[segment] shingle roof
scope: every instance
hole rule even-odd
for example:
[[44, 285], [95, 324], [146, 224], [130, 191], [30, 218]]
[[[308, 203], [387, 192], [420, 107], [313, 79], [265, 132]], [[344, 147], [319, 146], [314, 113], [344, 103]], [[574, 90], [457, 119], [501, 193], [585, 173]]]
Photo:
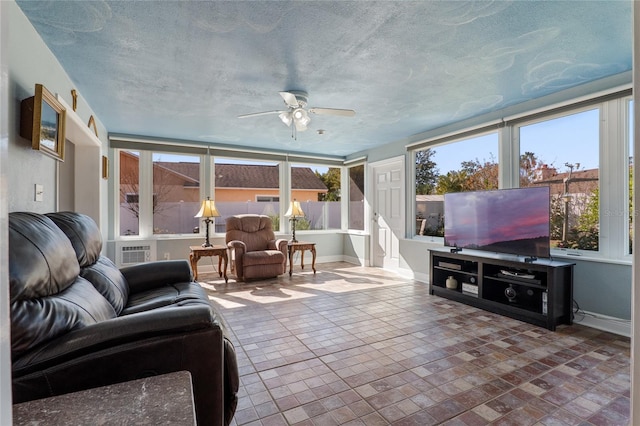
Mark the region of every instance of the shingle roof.
[[[279, 166], [275, 165], [259, 165], [229, 164], [215, 163], [215, 186], [223, 188], [268, 188], [275, 189], [279, 188]], [[327, 191], [327, 187], [316, 175], [310, 167], [292, 167], [292, 189], [302, 189], [323, 191]], [[199, 180], [199, 164], [186, 162], [156, 162], [156, 164], [176, 172], [194, 179]]]

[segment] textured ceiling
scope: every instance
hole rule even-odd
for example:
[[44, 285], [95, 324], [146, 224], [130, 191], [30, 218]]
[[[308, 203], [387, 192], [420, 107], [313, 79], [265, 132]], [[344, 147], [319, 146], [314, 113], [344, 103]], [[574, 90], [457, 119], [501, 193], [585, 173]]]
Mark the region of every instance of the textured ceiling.
[[[181, 2], [167, 1], [21, 1], [17, 2], [109, 132], [266, 148], [287, 151], [342, 156], [413, 136], [429, 130], [630, 70], [632, 61], [632, 1], [486, 1], [400, 1], [396, 2], [334, 1]], [[278, 91], [303, 90], [309, 93], [309, 106], [354, 109], [358, 113], [353, 118], [314, 115], [308, 131], [298, 133], [296, 141], [276, 114], [238, 120], [237, 115], [285, 108]]]

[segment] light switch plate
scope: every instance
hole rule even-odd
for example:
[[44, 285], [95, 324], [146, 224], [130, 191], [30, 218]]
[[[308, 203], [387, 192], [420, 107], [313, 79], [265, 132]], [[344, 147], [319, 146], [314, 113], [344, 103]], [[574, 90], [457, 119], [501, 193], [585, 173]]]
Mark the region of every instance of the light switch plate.
[[42, 202], [43, 200], [44, 188], [42, 184], [35, 184], [35, 196], [34, 198], [36, 202]]

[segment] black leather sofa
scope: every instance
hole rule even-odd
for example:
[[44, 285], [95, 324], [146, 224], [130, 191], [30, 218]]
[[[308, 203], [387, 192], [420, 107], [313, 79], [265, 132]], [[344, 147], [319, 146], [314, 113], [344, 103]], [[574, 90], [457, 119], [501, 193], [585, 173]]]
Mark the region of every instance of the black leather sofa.
[[239, 380], [235, 352], [232, 344], [225, 336], [223, 321], [212, 307], [204, 290], [192, 278], [192, 272], [187, 261], [163, 261], [140, 264], [119, 270], [109, 259], [101, 255], [102, 241], [99, 229], [90, 217], [77, 213], [61, 212], [44, 215], [25, 212], [9, 213], [9, 255], [13, 402], [17, 403], [160, 374], [185, 370], [191, 372], [197, 421], [200, 426], [230, 424], [236, 408]]

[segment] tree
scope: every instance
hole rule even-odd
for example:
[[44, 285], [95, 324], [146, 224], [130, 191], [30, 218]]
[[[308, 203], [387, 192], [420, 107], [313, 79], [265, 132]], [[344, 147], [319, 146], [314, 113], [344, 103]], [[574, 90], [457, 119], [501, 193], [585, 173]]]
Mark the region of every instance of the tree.
[[540, 163], [535, 153], [528, 151], [520, 155], [520, 187], [528, 187], [532, 182], [536, 180], [536, 171], [540, 165]]
[[460, 192], [465, 191], [465, 183], [467, 179], [466, 172], [462, 171], [451, 171], [444, 175], [438, 175], [435, 191], [438, 194], [443, 194], [451, 192]]
[[329, 168], [323, 175], [317, 171], [315, 173], [318, 178], [320, 178], [325, 185], [328, 189], [327, 194], [318, 194], [318, 201], [339, 201], [341, 196], [340, 173], [340, 168]]
[[477, 159], [470, 161], [463, 161], [461, 164], [461, 171], [465, 173], [466, 177], [466, 180], [463, 185], [464, 191], [489, 190], [498, 189], [498, 179], [499, 167], [492, 156], [491, 159], [482, 163]]
[[436, 164], [432, 159], [433, 155], [437, 152], [431, 149], [416, 151], [416, 165], [415, 169], [416, 183], [416, 193], [421, 195], [432, 194], [435, 190], [438, 179], [439, 170], [436, 168]]

